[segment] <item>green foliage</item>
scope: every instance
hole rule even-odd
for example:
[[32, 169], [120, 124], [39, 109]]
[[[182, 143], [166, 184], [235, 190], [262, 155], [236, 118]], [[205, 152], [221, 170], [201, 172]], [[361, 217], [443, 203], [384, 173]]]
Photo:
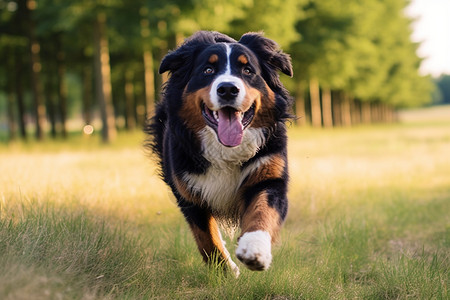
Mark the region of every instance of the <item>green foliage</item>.
[[[410, 21], [403, 12], [408, 2], [403, 0], [259, 0], [199, 0], [141, 1], [104, 0], [100, 1], [76, 0], [71, 1], [53, 0], [31, 1], [37, 5], [28, 15], [25, 9], [26, 1], [10, 0], [0, 0], [0, 54], [6, 61], [0, 65], [0, 90], [5, 94], [12, 93], [17, 98], [18, 89], [28, 94], [33, 91], [29, 77], [30, 67], [30, 28], [34, 28], [40, 45], [41, 74], [43, 85], [47, 85], [45, 97], [48, 105], [57, 94], [55, 80], [56, 64], [63, 64], [68, 75], [79, 77], [80, 89], [87, 91], [88, 96], [71, 88], [68, 97], [72, 115], [78, 115], [81, 108], [86, 109], [85, 98], [93, 98], [90, 108], [97, 108], [92, 86], [95, 78], [89, 78], [87, 70], [92, 70], [93, 58], [93, 25], [98, 13], [105, 13], [112, 74], [113, 100], [117, 115], [125, 117], [126, 98], [124, 94], [125, 74], [132, 72], [133, 93], [136, 111], [142, 110], [144, 96], [144, 72], [143, 53], [148, 50], [154, 59], [153, 70], [157, 74], [158, 61], [185, 38], [198, 30], [213, 30], [225, 32], [238, 40], [243, 33], [250, 31], [261, 31], [281, 45], [285, 52], [291, 55], [294, 67], [294, 79], [284, 79], [288, 87], [297, 87], [298, 83], [313, 79], [318, 81], [321, 87], [343, 93], [360, 102], [383, 103], [390, 107], [420, 106], [430, 101], [434, 86], [428, 76], [422, 76], [417, 72], [422, 60], [416, 56], [417, 45], [410, 41]], [[156, 76], [154, 82], [158, 88], [163, 83], [164, 77]], [[26, 103], [25, 112], [35, 111], [31, 103]]]
[[238, 16], [231, 23], [231, 35], [238, 38], [243, 34], [249, 31], [263, 31], [267, 37], [274, 39], [279, 45], [287, 51], [292, 43], [298, 39], [299, 35], [295, 30], [295, 24], [298, 19], [298, 15], [302, 13], [300, 5], [307, 0], [288, 0], [284, 1], [274, 0], [262, 0], [260, 1], [247, 1], [248, 4], [245, 8], [245, 13]]
[[420, 76], [418, 72], [420, 61], [416, 54], [417, 45], [410, 41], [411, 31], [409, 27], [410, 21], [402, 12], [405, 4], [404, 0], [386, 1], [369, 0], [355, 1], [316, 0], [308, 2], [303, 8], [304, 13], [295, 27], [302, 38], [293, 45], [294, 64], [304, 78], [317, 78], [323, 85], [336, 90], [343, 90], [361, 100], [366, 101], [378, 100], [396, 107], [420, 105], [429, 102], [432, 88], [429, 78]]

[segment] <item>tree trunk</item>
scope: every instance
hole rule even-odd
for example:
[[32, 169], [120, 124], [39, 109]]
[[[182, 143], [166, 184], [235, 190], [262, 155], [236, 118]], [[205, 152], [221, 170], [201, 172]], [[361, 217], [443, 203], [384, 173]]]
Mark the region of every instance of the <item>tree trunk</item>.
[[385, 116], [385, 122], [390, 123], [394, 122], [393, 110], [391, 105], [387, 104], [384, 104]]
[[13, 45], [8, 47], [5, 47], [7, 51], [8, 55], [5, 59], [5, 65], [7, 74], [12, 74], [12, 76], [6, 76], [6, 85], [7, 101], [6, 105], [7, 113], [8, 135], [9, 140], [15, 140], [17, 133], [17, 128], [15, 120], [14, 105], [15, 96], [14, 95], [14, 75], [15, 67], [14, 63], [15, 53]]
[[7, 87], [8, 87], [7, 96], [7, 116], [8, 124], [9, 140], [15, 140], [16, 136], [16, 126], [14, 110], [14, 95], [13, 86], [12, 82], [8, 82]]
[[146, 115], [145, 106], [145, 100], [146, 102], [145, 95], [140, 94], [142, 95], [136, 95], [135, 104], [135, 115], [137, 124], [142, 128], [142, 126], [144, 126], [146, 120], [145, 119]]
[[34, 108], [35, 116], [36, 132], [35, 133], [38, 140], [44, 140], [44, 132], [46, 124], [46, 113], [45, 104], [43, 100], [41, 80], [40, 76], [41, 72], [40, 53], [40, 45], [36, 38], [35, 31], [35, 24], [32, 18], [32, 12], [36, 7], [36, 2], [33, 0], [26, 0], [26, 10], [28, 25], [28, 34], [30, 51], [31, 65], [31, 87], [32, 91]]
[[350, 98], [351, 110], [351, 121], [353, 125], [356, 125], [361, 123], [361, 114], [360, 103], [359, 101], [354, 99], [355, 98]]
[[370, 124], [371, 122], [371, 115], [370, 102], [366, 101], [364, 101], [361, 103], [362, 119], [362, 123], [366, 124]]
[[[151, 47], [150, 37], [149, 10], [147, 7], [143, 6], [140, 10], [141, 18], [140, 27], [141, 25], [141, 36], [143, 40], [143, 53], [144, 71], [145, 93], [146, 118], [152, 117], [154, 113], [155, 99], [155, 84], [153, 55]], [[137, 119], [141, 118], [138, 114]]]
[[26, 124], [25, 113], [25, 108], [23, 92], [23, 71], [24, 67], [22, 59], [19, 55], [15, 55], [15, 80], [14, 84], [18, 111], [18, 121], [20, 134], [23, 140], [27, 140]]
[[94, 22], [93, 32], [94, 30], [95, 65], [96, 75], [95, 80], [97, 99], [99, 101], [102, 123], [102, 139], [104, 143], [108, 143], [112, 141], [116, 138], [117, 130], [116, 132], [114, 109], [112, 99], [111, 74], [110, 67], [109, 48], [106, 31], [106, 15], [103, 13], [98, 13]]
[[378, 109], [377, 107], [378, 113], [379, 122], [382, 123], [384, 120], [383, 104], [381, 103], [382, 102], [378, 103]]
[[333, 126], [332, 105], [331, 92], [329, 88], [324, 88], [322, 91], [322, 103], [323, 123], [324, 127], [328, 127], [328, 128]]
[[83, 68], [83, 102], [83, 115], [84, 123], [87, 125], [91, 125], [92, 119], [91, 109], [92, 99], [92, 70], [91, 66], [87, 66]]
[[385, 104], [383, 104], [384, 110], [384, 122], [388, 123], [392, 122], [389, 120], [391, 119], [390, 114], [390, 110], [389, 105]]
[[[150, 49], [145, 49], [143, 54], [144, 66], [145, 91], [146, 113], [146, 118], [153, 116], [155, 107], [155, 85], [153, 65], [153, 58], [152, 53]], [[146, 48], [149, 46], [143, 46]]]
[[302, 126], [306, 125], [306, 121], [305, 100], [305, 91], [303, 85], [303, 84], [300, 80], [297, 84], [297, 88], [295, 102], [295, 110], [296, 108], [295, 114], [297, 118], [296, 120], [297, 124]]
[[127, 130], [134, 130], [136, 126], [136, 123], [134, 111], [135, 104], [134, 93], [134, 82], [133, 84], [134, 75], [132, 70], [127, 70], [125, 73], [125, 125]]
[[383, 105], [380, 101], [380, 103], [378, 103], [378, 114], [379, 121], [381, 124], [384, 120], [384, 118]]
[[389, 106], [389, 112], [390, 122], [393, 123], [397, 122], [398, 121], [395, 108], [393, 106]]
[[334, 91], [333, 94], [333, 99], [332, 103], [333, 111], [332, 109], [333, 119], [333, 124], [335, 127], [340, 126], [342, 126], [341, 113], [341, 92], [339, 91]]
[[342, 125], [346, 127], [352, 126], [351, 125], [351, 108], [350, 99], [348, 95], [344, 93], [342, 98], [341, 101], [341, 117]]
[[319, 85], [317, 79], [311, 79], [310, 82], [310, 92], [311, 110], [312, 126], [315, 127], [321, 127], [322, 123], [321, 111], [320, 100], [320, 94]]
[[380, 121], [379, 116], [379, 106], [378, 102], [375, 102], [371, 104], [371, 111], [372, 121], [376, 123], [378, 123]]
[[56, 126], [57, 121], [56, 114], [56, 103], [54, 95], [54, 90], [55, 86], [54, 82], [56, 75], [53, 69], [54, 68], [51, 68], [48, 73], [47, 79], [45, 84], [46, 106], [46, 110], [48, 117], [50, 125], [50, 132], [52, 139], [56, 138], [57, 132]]
[[67, 138], [66, 119], [67, 121], [67, 88], [65, 80], [65, 68], [66, 70], [65, 61], [65, 54], [62, 45], [61, 37], [62, 38], [61, 34], [58, 34], [56, 38], [57, 53], [56, 57], [57, 71], [58, 101], [58, 105], [60, 117], [61, 133], [63, 138]]

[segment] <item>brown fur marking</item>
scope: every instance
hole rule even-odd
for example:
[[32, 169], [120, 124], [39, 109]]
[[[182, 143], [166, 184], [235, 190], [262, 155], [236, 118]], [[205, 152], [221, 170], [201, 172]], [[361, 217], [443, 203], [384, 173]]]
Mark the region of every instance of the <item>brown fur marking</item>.
[[241, 222], [241, 237], [244, 233], [253, 231], [262, 230], [268, 232], [272, 238], [272, 242], [277, 241], [278, 235], [281, 225], [280, 215], [276, 209], [269, 206], [267, 193], [264, 191], [257, 195], [253, 201], [248, 207], [242, 217]]
[[241, 111], [247, 111], [254, 103], [255, 105], [255, 113], [258, 111], [261, 106], [261, 95], [260, 91], [254, 88], [245, 85], [246, 92], [246, 96], [243, 100], [241, 107]]
[[219, 58], [217, 54], [212, 54], [209, 58], [208, 62], [212, 64], [216, 63], [217, 62]]
[[207, 231], [203, 231], [197, 226], [191, 223], [190, 226], [197, 244], [198, 248], [202, 255], [205, 262], [207, 262], [211, 260], [214, 254], [218, 254], [220, 256], [218, 259], [223, 261], [227, 259], [226, 255], [226, 251], [222, 242], [220, 235], [218, 226], [216, 220], [210, 214], [207, 221], [208, 225]]
[[248, 60], [246, 56], [242, 54], [238, 57], [237, 61], [238, 60], [241, 64], [246, 65], [248, 62]]
[[172, 178], [177, 189], [177, 190], [182, 197], [188, 201], [189, 201], [196, 204], [201, 204], [201, 199], [193, 194], [191, 192], [188, 188], [186, 183], [181, 179], [177, 176], [173, 174], [172, 177]]
[[209, 86], [189, 94], [184, 93], [182, 106], [179, 113], [180, 117], [184, 120], [185, 124], [193, 131], [198, 132], [203, 128], [204, 128], [206, 124], [203, 118], [201, 111], [201, 101], [203, 100], [206, 105], [211, 105], [209, 99], [209, 91], [210, 87]]
[[273, 112], [275, 105], [275, 94], [266, 83], [266, 89], [268, 96], [261, 95], [261, 109], [258, 111], [256, 111], [256, 114], [251, 126], [256, 128], [267, 127], [271, 127], [275, 121], [274, 117]]
[[286, 163], [282, 156], [277, 154], [271, 156], [270, 161], [260, 167], [253, 173], [249, 176], [245, 184], [247, 186], [254, 185], [264, 180], [270, 179], [281, 178], [283, 175]]

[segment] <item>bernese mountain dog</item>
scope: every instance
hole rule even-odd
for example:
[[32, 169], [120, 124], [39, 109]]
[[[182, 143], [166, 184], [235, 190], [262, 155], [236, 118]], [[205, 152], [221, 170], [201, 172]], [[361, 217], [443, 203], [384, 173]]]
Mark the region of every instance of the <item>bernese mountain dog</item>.
[[249, 270], [267, 270], [272, 262], [271, 245], [276, 239], [287, 213], [288, 203], [286, 195], [288, 182], [287, 146], [286, 123], [292, 116], [289, 111], [292, 101], [287, 91], [279, 80], [278, 70], [292, 77], [293, 72], [290, 57], [281, 51], [277, 44], [260, 33], [246, 33], [238, 41], [218, 32], [199, 31], [189, 38], [178, 48], [164, 56], [159, 69], [159, 73], [170, 72], [170, 77], [165, 85], [155, 113], [146, 126], [146, 132], [150, 135], [148, 145], [158, 158], [163, 180], [169, 185], [186, 220], [190, 227], [203, 259], [207, 262], [217, 258], [238, 277], [239, 269], [232, 260], [219, 231], [219, 226], [240, 228], [236, 256]]

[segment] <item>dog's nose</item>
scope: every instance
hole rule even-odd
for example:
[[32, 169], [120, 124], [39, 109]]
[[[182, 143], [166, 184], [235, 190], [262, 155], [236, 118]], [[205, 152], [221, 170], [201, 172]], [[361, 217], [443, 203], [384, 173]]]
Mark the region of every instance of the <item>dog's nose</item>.
[[229, 101], [234, 100], [238, 95], [240, 91], [240, 89], [233, 83], [228, 82], [224, 82], [220, 84], [219, 84], [217, 88], [217, 95], [222, 99]]

